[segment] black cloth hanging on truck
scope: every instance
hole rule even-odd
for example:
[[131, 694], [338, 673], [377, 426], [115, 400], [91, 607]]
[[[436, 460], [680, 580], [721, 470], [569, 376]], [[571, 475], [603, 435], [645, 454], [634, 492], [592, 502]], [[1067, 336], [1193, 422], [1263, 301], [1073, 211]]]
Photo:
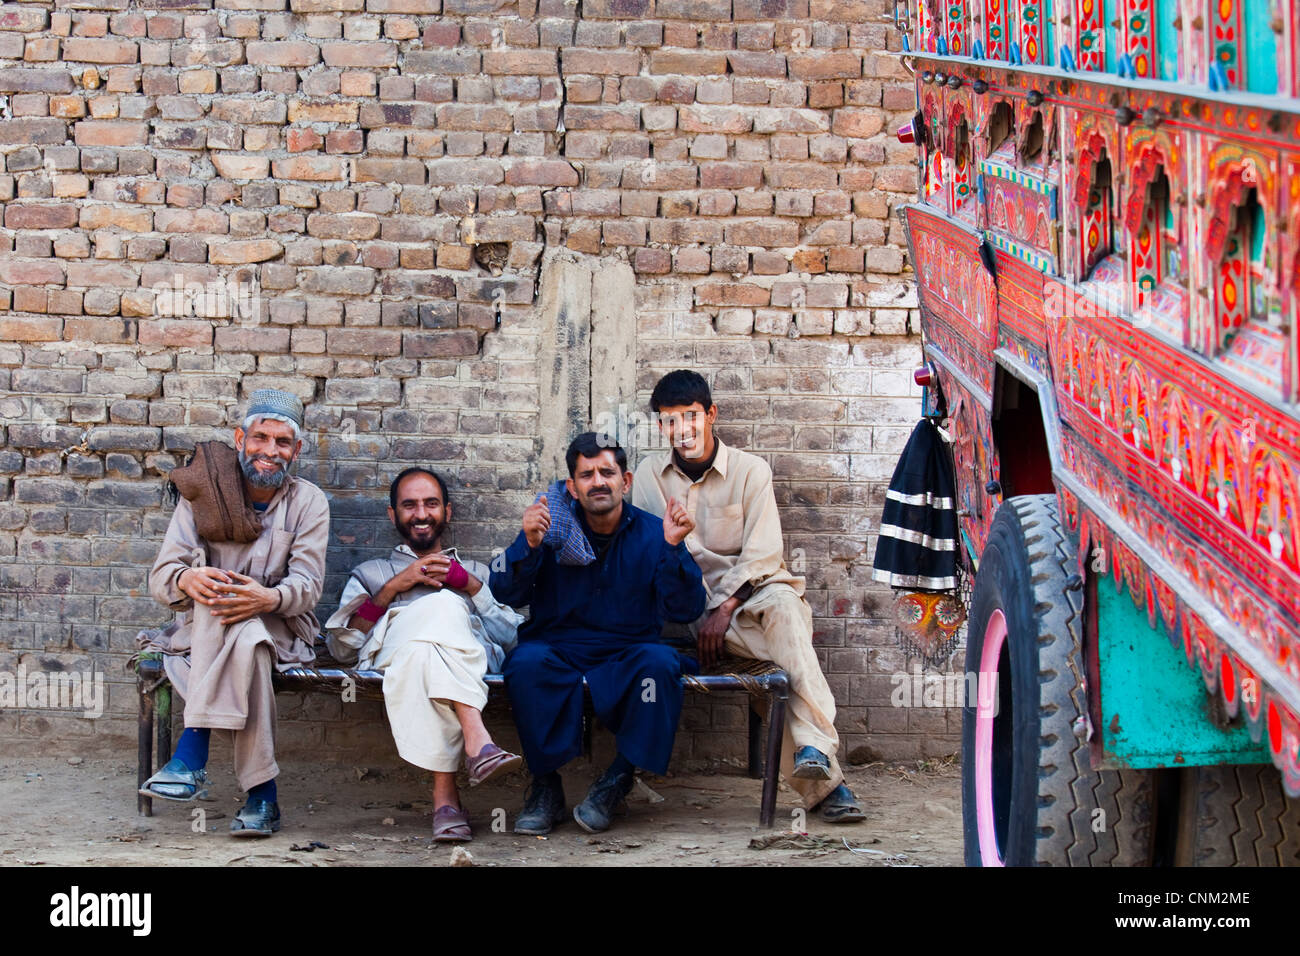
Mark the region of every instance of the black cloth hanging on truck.
[[873, 579], [897, 588], [930, 591], [945, 591], [957, 588], [959, 538], [955, 502], [955, 487], [952, 459], [942, 440], [937, 423], [928, 417], [918, 423], [900, 457], [887, 492], [874, 562]]

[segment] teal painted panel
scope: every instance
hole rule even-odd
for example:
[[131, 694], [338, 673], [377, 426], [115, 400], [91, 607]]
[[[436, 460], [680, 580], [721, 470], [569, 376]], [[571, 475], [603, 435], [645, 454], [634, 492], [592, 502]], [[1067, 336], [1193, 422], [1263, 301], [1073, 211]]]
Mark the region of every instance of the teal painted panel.
[[1262, 265], [1263, 261], [1266, 229], [1263, 208], [1254, 196], [1250, 198], [1250, 261]]
[[1244, 0], [1243, 12], [1246, 64], [1246, 88], [1250, 91], [1263, 94], [1277, 94], [1279, 78], [1277, 66], [1277, 39], [1270, 26], [1271, 19], [1270, 0]]
[[1117, 0], [1103, 0], [1104, 51], [1104, 71], [1108, 73], [1116, 73], [1120, 46], [1119, 30], [1116, 24], [1118, 15], [1117, 10]]
[[1157, 78], [1164, 80], [1178, 80], [1178, 47], [1180, 40], [1180, 33], [1174, 27], [1173, 22], [1178, 15], [1178, 0], [1156, 0], [1155, 15], [1157, 70]]
[[1057, 55], [1053, 17], [1053, 5], [1052, 0], [1042, 0], [1040, 21], [1042, 25], [1042, 64], [1049, 66], [1056, 65]]
[[1149, 626], [1145, 610], [1136, 609], [1128, 593], [1118, 591], [1109, 576], [1098, 582], [1098, 661], [1100, 665], [1102, 726], [1093, 730], [1102, 734], [1105, 761], [1101, 766], [1138, 768], [1269, 762], [1264, 743], [1253, 744], [1240, 717], [1225, 732], [1208, 719], [1210, 700], [1198, 670], [1189, 666], [1181, 647], [1172, 646], [1161, 620], [1154, 629]]

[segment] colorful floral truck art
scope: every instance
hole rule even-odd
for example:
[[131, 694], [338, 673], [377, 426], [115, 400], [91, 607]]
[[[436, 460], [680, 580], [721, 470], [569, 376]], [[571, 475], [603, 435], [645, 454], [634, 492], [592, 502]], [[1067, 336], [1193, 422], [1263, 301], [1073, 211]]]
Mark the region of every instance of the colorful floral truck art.
[[918, 200], [902, 209], [918, 285], [926, 365], [917, 374], [954, 458], [960, 559], [975, 578], [968, 606], [967, 669], [997, 691], [968, 702], [963, 719], [963, 820], [970, 865], [1039, 864], [1300, 864], [1300, 386], [1297, 352], [1300, 283], [1300, 8], [1291, 0], [897, 0], [905, 64], [915, 75], [918, 113], [898, 134], [919, 149]]

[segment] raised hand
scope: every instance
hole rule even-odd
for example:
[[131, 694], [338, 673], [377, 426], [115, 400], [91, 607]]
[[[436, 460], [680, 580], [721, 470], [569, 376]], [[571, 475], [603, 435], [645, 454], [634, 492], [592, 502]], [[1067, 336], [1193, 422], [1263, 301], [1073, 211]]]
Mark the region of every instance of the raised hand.
[[546, 496], [543, 495], [533, 504], [524, 511], [522, 526], [530, 549], [539, 547], [550, 525], [550, 515]]
[[684, 506], [677, 502], [675, 498], [670, 498], [665, 509], [663, 524], [665, 541], [669, 544], [674, 546], [680, 543], [696, 526], [694, 521], [690, 516]]

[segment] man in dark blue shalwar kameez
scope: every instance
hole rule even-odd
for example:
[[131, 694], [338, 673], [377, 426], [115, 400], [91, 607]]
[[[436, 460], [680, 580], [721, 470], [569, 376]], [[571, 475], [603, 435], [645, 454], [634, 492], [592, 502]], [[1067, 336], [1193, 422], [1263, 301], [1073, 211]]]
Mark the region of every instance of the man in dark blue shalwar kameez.
[[[663, 774], [667, 769], [682, 705], [681, 666], [677, 652], [658, 641], [664, 621], [690, 622], [702, 615], [707, 600], [700, 571], [683, 542], [695, 525], [681, 505], [671, 501], [662, 520], [622, 500], [632, 483], [624, 451], [611, 438], [588, 432], [574, 440], [565, 456], [570, 476], [566, 488], [579, 507], [542, 497], [525, 511], [522, 532], [494, 565], [489, 587], [498, 600], [516, 607], [531, 606], [531, 619], [519, 629], [519, 645], [505, 660], [503, 671], [524, 752], [534, 779], [514, 832], [542, 835], [567, 816], [558, 768], [580, 754], [584, 675], [597, 716], [617, 736], [618, 756], [574, 811], [574, 819], [590, 833], [608, 829], [613, 811], [631, 788], [636, 767]], [[547, 542], [553, 513], [557, 522], [572, 520], [591, 548], [563, 548], [561, 554]]]

